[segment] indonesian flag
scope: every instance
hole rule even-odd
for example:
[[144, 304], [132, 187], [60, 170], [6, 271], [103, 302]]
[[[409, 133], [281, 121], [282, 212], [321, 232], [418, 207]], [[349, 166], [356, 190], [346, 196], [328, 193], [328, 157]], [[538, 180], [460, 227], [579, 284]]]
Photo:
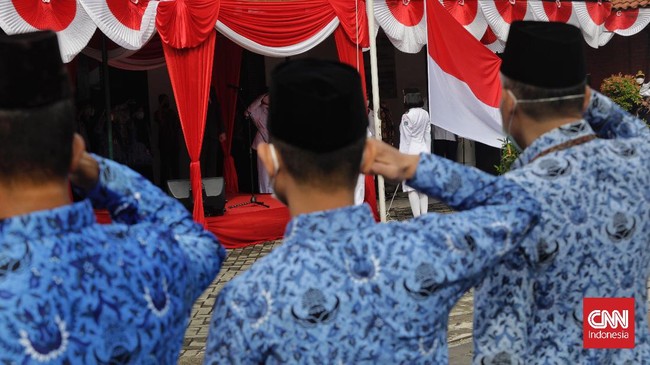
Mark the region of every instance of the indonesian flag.
[[499, 109], [501, 96], [500, 59], [483, 45], [458, 23], [440, 3], [439, 0], [426, 0], [427, 31], [428, 45], [429, 109], [432, 123], [462, 137], [470, 139], [495, 147], [501, 147], [504, 136], [501, 126], [501, 117]]

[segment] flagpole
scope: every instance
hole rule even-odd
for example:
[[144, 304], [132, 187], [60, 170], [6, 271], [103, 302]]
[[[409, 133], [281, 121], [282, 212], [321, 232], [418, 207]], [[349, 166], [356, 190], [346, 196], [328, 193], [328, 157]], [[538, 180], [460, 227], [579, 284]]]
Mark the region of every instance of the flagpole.
[[[382, 141], [381, 130], [381, 121], [378, 112], [380, 108], [380, 97], [378, 79], [378, 67], [376, 46], [374, 8], [374, 0], [366, 0], [367, 10], [367, 14], [369, 31], [370, 49], [371, 83], [371, 87], [373, 99], [373, 111], [375, 127], [375, 138]], [[381, 222], [386, 222], [386, 212], [385, 189], [384, 180], [383, 176], [377, 175], [379, 202], [379, 210]]]

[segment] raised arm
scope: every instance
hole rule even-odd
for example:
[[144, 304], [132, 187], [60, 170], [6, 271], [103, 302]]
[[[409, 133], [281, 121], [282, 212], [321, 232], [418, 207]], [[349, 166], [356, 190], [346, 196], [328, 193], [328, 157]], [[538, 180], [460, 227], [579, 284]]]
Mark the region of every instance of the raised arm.
[[192, 277], [188, 282], [196, 284], [194, 294], [198, 296], [207, 287], [217, 274], [225, 257], [225, 250], [214, 236], [200, 225], [194, 222], [185, 208], [178, 202], [165, 194], [143, 177], [126, 167], [112, 161], [96, 156], [87, 155], [99, 163], [99, 177], [97, 182], [87, 195], [96, 208], [108, 209], [114, 222], [130, 225], [148, 223], [161, 227], [168, 227], [174, 238], [185, 254]]
[[639, 137], [650, 139], [650, 130], [644, 121], [627, 112], [609, 98], [592, 89], [591, 96], [589, 104], [584, 114], [584, 118], [592, 127], [599, 137], [611, 139], [621, 138], [625, 139]]
[[415, 171], [407, 182], [408, 185], [419, 191], [436, 198], [456, 210], [464, 210], [486, 205], [503, 204], [514, 198], [515, 193], [524, 192], [518, 185], [503, 178], [491, 175], [472, 167], [465, 166], [437, 156], [423, 153], [419, 157]]
[[406, 155], [379, 141], [368, 141], [363, 168], [364, 173], [380, 174], [391, 180], [404, 180], [415, 189], [437, 198], [461, 212], [452, 214], [427, 214], [398, 225], [396, 229], [407, 239], [428, 243], [426, 251], [420, 254], [433, 264], [439, 275], [438, 280], [447, 282], [474, 276], [495, 263], [501, 257], [516, 248], [529, 230], [538, 221], [540, 214], [540, 204], [517, 184], [503, 177], [496, 177], [430, 154], [422, 154], [418, 156]]
[[461, 212], [449, 214], [429, 214], [418, 217], [405, 224], [405, 229], [422, 234], [422, 238], [431, 244], [429, 254], [439, 270], [444, 271], [446, 280], [451, 281], [474, 276], [495, 264], [499, 259], [517, 247], [533, 225], [537, 223], [541, 212], [540, 204], [519, 185], [503, 177], [496, 177], [433, 155], [422, 154], [414, 176], [406, 184], [439, 199]]

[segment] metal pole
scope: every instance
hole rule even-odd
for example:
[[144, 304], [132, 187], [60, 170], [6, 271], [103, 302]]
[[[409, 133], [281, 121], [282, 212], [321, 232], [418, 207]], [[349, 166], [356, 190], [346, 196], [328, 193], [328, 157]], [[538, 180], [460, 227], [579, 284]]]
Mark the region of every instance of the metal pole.
[[107, 45], [106, 36], [102, 34], [102, 78], [104, 91], [105, 107], [105, 116], [107, 125], [108, 143], [108, 155], [109, 159], [113, 159], [113, 144], [112, 127], [111, 112], [110, 89], [109, 77], [108, 60]]
[[[366, 0], [369, 31], [370, 45], [371, 80], [371, 84], [373, 99], [373, 109], [375, 125], [375, 138], [382, 141], [381, 130], [381, 122], [378, 111], [380, 108], [380, 99], [378, 79], [378, 67], [376, 46], [374, 10], [374, 0]], [[377, 176], [379, 201], [379, 210], [381, 221], [386, 223], [386, 212], [385, 189], [384, 179], [383, 176]]]

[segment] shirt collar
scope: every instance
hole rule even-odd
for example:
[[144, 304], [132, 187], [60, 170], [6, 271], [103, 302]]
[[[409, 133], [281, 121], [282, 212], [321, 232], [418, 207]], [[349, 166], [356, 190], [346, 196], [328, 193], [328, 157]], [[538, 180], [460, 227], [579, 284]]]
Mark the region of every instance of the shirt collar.
[[286, 228], [284, 237], [285, 241], [295, 235], [307, 230], [310, 236], [314, 237], [324, 235], [330, 235], [341, 227], [353, 229], [358, 229], [360, 226], [365, 227], [376, 223], [371, 212], [370, 208], [366, 203], [358, 206], [348, 206], [331, 210], [321, 211], [306, 214], [302, 214], [295, 217], [289, 222]]
[[48, 210], [37, 211], [29, 214], [8, 218], [0, 221], [0, 237], [8, 237], [12, 235], [17, 235], [22, 239], [31, 239], [51, 236], [63, 233], [78, 231], [85, 227], [96, 223], [94, 213], [91, 204], [87, 199], [83, 201]]
[[584, 120], [578, 120], [578, 121], [563, 125], [548, 132], [539, 137], [529, 146], [523, 151], [513, 165], [511, 170], [517, 169], [529, 163], [537, 156], [544, 151], [566, 142], [588, 135], [596, 134], [595, 133], [589, 124]]

